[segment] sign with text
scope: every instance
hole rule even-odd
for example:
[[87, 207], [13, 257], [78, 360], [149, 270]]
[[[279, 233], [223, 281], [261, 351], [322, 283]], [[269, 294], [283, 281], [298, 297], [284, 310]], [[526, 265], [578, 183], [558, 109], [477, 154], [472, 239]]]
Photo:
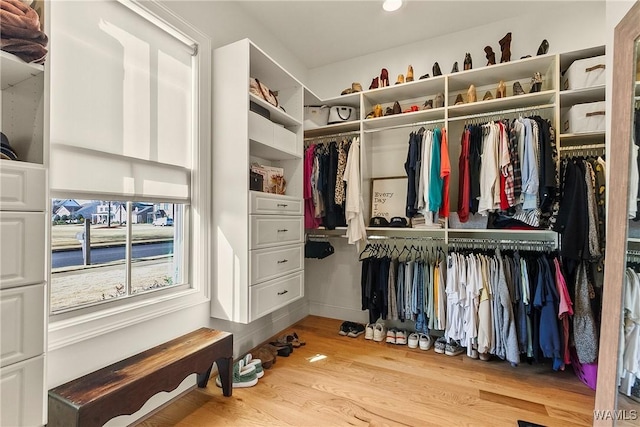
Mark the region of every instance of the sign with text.
[[372, 208], [371, 206], [372, 217], [383, 217], [389, 220], [394, 217], [405, 217], [407, 190], [407, 177], [399, 177], [397, 178], [387, 178], [373, 179], [372, 184]]

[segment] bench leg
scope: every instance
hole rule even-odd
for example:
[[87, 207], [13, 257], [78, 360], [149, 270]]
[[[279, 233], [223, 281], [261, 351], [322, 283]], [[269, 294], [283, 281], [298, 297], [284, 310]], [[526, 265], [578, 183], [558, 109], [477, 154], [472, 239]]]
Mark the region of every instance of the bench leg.
[[228, 397], [232, 395], [233, 364], [233, 357], [228, 357], [226, 358], [221, 358], [216, 360], [216, 363], [221, 380], [223, 392], [223, 395]]
[[197, 374], [197, 384], [199, 388], [205, 388], [207, 385], [213, 365], [210, 365], [206, 373], [202, 374]]

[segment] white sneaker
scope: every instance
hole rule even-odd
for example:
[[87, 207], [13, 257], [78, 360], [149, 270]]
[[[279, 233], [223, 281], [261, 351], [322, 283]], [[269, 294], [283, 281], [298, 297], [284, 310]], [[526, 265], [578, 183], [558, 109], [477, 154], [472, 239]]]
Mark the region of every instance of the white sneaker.
[[408, 347], [413, 349], [418, 348], [419, 340], [419, 335], [416, 333], [411, 333], [408, 338]]
[[365, 330], [365, 339], [368, 340], [372, 340], [374, 337], [374, 325], [367, 323]]
[[396, 340], [395, 344], [398, 345], [406, 345], [407, 343], [407, 338], [406, 331], [402, 330], [398, 330], [396, 333]]
[[419, 345], [420, 349], [426, 351], [430, 349], [432, 345], [433, 341], [433, 340], [430, 335], [425, 334], [421, 334], [419, 340]]
[[384, 340], [386, 334], [386, 330], [384, 325], [380, 323], [376, 323], [374, 326], [374, 335], [373, 340], [377, 342], [380, 342]]
[[386, 342], [392, 344], [396, 344], [396, 329], [394, 328], [390, 328], [392, 329], [388, 329], [386, 335]]

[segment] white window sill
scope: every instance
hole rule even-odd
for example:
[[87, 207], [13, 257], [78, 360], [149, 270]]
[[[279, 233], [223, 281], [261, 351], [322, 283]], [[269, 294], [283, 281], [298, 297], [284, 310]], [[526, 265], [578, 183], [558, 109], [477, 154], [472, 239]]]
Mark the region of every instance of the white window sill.
[[201, 290], [189, 288], [183, 291], [165, 294], [144, 299], [115, 307], [111, 307], [61, 320], [55, 320], [55, 316], [50, 318], [48, 328], [48, 351], [55, 350], [122, 329], [178, 311], [187, 309], [194, 306], [205, 303], [209, 300]]

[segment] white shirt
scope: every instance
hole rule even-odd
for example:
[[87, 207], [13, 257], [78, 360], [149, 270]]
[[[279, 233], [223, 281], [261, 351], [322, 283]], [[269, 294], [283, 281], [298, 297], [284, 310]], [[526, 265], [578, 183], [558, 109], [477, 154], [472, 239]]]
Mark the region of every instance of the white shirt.
[[367, 241], [367, 236], [363, 213], [363, 208], [364, 204], [360, 190], [360, 151], [359, 138], [355, 137], [351, 144], [345, 169], [343, 179], [347, 184], [347, 188], [345, 206], [345, 215], [347, 223], [347, 235], [349, 244], [356, 244], [359, 251], [360, 243]]

